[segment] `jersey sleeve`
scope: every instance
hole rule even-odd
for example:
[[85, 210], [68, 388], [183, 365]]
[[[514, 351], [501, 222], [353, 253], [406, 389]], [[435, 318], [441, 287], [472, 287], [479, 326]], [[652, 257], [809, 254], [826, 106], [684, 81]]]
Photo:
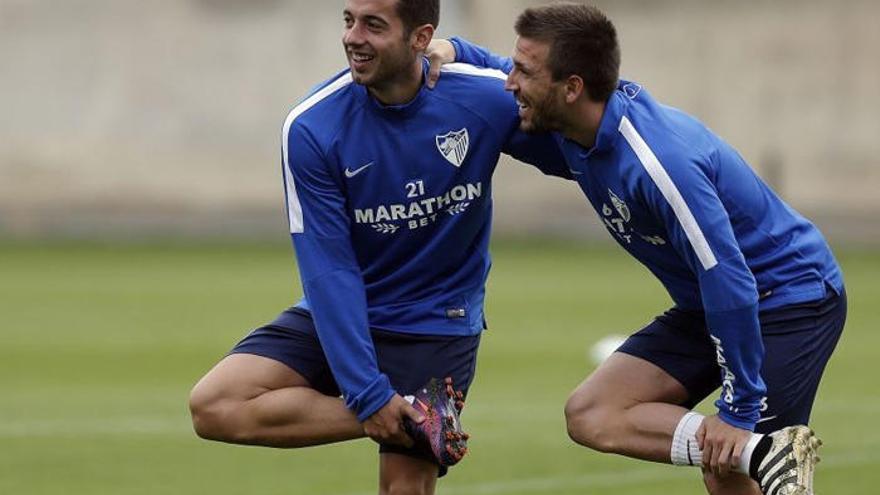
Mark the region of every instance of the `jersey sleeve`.
[[760, 415], [760, 403], [767, 389], [760, 374], [764, 351], [758, 315], [758, 296], [756, 283], [736, 240], [728, 213], [700, 160], [712, 161], [712, 157], [674, 156], [663, 159], [674, 162], [665, 167], [625, 119], [620, 128], [647, 173], [642, 190], [649, 207], [665, 226], [671, 244], [697, 277], [708, 329], [716, 351], [716, 358], [721, 371], [721, 396], [715, 404], [723, 421], [736, 427], [753, 430]]
[[553, 133], [528, 133], [518, 130], [518, 123], [504, 144], [502, 151], [516, 159], [534, 166], [546, 175], [559, 177], [570, 180], [574, 180], [558, 141]]
[[309, 304], [322, 348], [348, 408], [354, 411], [360, 421], [364, 421], [388, 402], [394, 394], [387, 376], [379, 371], [376, 354], [369, 331], [366, 294], [362, 276], [351, 244], [349, 219], [345, 209], [345, 198], [317, 144], [307, 131], [295, 123], [283, 135], [283, 164], [289, 223], [304, 292]]
[[455, 61], [458, 62], [466, 63], [480, 67], [496, 69], [508, 74], [513, 68], [513, 62], [511, 58], [499, 56], [480, 46], [472, 43], [460, 37], [453, 37], [449, 39], [455, 50], [456, 56]]

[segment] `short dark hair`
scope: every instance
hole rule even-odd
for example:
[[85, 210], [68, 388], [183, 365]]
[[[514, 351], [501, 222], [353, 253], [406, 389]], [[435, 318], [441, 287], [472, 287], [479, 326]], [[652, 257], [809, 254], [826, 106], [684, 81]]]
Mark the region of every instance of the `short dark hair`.
[[435, 29], [439, 24], [439, 15], [440, 9], [439, 0], [397, 0], [396, 11], [402, 21], [405, 35], [409, 36], [415, 28], [427, 24], [431, 24]]
[[559, 3], [526, 9], [518, 18], [515, 25], [516, 33], [522, 37], [550, 43], [550, 51], [547, 64], [554, 80], [559, 81], [571, 75], [580, 76], [584, 81], [587, 93], [593, 101], [606, 101], [617, 88], [621, 55], [615, 27], [609, 19], [596, 7], [577, 3]]

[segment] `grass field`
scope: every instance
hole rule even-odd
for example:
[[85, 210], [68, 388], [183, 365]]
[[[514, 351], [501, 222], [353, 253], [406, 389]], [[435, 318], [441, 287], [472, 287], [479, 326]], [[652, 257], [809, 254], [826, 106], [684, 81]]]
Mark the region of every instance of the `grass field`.
[[[374, 494], [377, 456], [370, 441], [292, 451], [231, 446], [199, 441], [191, 432], [186, 404], [190, 386], [248, 330], [272, 317], [296, 298], [300, 291], [289, 247], [284, 243], [268, 246], [162, 246], [0, 245], [0, 494]], [[585, 350], [602, 335], [636, 329], [669, 304], [663, 291], [647, 272], [617, 249], [561, 244], [497, 243], [488, 306], [490, 329], [484, 336], [476, 382], [463, 420], [473, 436], [469, 458], [440, 483], [439, 494], [703, 494], [698, 472], [595, 454], [572, 444], [565, 434], [561, 409], [569, 391], [591, 370]], [[841, 252], [852, 308], [847, 329], [827, 372], [812, 421], [826, 443], [817, 479], [817, 494], [836, 495], [876, 494], [880, 481], [880, 389], [875, 365], [880, 361], [880, 288], [880, 254]]]

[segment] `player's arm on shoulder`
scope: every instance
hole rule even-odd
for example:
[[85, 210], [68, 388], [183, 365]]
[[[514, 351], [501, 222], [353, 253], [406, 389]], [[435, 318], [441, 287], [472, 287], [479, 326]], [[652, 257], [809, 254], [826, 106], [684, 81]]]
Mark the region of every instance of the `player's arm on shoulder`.
[[707, 171], [711, 165], [712, 157], [686, 151], [653, 158], [648, 146], [637, 153], [645, 171], [642, 189], [648, 203], [665, 225], [668, 241], [688, 264], [698, 279], [703, 308], [721, 369], [722, 393], [716, 404], [722, 421], [741, 429], [752, 430], [760, 416], [760, 402], [767, 389], [759, 373], [764, 355], [758, 315], [758, 298], [755, 280], [738, 245], [728, 213]]
[[369, 330], [366, 295], [363, 280], [350, 239], [350, 226], [343, 193], [317, 141], [308, 130], [295, 122], [286, 126], [283, 145], [284, 176], [291, 232], [304, 291], [309, 303], [322, 346], [335, 378], [343, 393], [346, 406], [357, 414], [359, 420], [363, 422], [386, 404], [395, 395], [388, 378], [379, 371]]
[[457, 37], [446, 39], [439, 38], [432, 40], [425, 53], [430, 65], [426, 83], [429, 88], [434, 88], [440, 77], [442, 66], [450, 63], [461, 62], [480, 67], [500, 70], [506, 74], [512, 70], [513, 64], [511, 59], [496, 55], [484, 48]]
[[455, 62], [456, 54], [455, 47], [449, 40], [440, 38], [435, 38], [430, 43], [424, 55], [429, 59], [429, 69], [426, 84], [429, 88], [434, 88], [440, 76], [442, 66], [451, 63]]
[[498, 55], [483, 47], [468, 41], [460, 37], [453, 37], [448, 40], [452, 45], [455, 51], [455, 62], [462, 62], [480, 67], [500, 70], [505, 73], [509, 73], [513, 68], [513, 62], [511, 58]]

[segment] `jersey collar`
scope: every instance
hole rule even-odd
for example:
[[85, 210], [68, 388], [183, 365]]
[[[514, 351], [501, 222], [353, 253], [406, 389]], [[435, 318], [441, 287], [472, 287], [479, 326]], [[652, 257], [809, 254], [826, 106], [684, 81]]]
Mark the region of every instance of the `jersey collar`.
[[623, 92], [618, 89], [613, 93], [606, 103], [605, 110], [597, 134], [596, 141], [594, 148], [601, 151], [606, 151], [613, 148], [619, 137], [618, 128], [621, 120], [625, 113], [630, 101]]
[[616, 91], [614, 91], [607, 101], [597, 134], [595, 142], [592, 148], [587, 149], [572, 141], [566, 140], [576, 145], [581, 150], [580, 155], [585, 158], [590, 156], [598, 152], [608, 151], [614, 147], [619, 137], [618, 127], [622, 118], [626, 112], [630, 102], [631, 98], [638, 94], [638, 91], [633, 92], [631, 88], [636, 87], [641, 88], [630, 81], [621, 80]]
[[427, 77], [427, 72], [429, 67], [427, 59], [423, 59], [423, 81], [417, 93], [413, 99], [406, 103], [398, 105], [387, 105], [383, 104], [370, 95], [365, 86], [359, 84], [355, 84], [355, 93], [362, 99], [367, 101], [367, 106], [371, 108], [376, 112], [385, 117], [390, 118], [406, 118], [415, 114], [424, 104], [427, 99], [429, 91], [423, 82]]

